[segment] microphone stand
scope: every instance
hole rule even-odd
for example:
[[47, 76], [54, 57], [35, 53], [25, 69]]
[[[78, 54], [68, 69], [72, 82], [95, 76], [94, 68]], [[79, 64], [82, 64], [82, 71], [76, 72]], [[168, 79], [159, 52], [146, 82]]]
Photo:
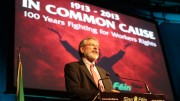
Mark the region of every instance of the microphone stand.
[[[94, 97], [92, 101], [95, 101], [99, 96], [100, 98], [100, 91], [98, 91], [98, 92], [95, 97]], [[101, 99], [99, 100], [101, 101]]]
[[100, 88], [100, 83], [99, 83], [102, 79], [103, 80], [109, 79], [109, 77], [107, 78], [103, 78], [98, 80], [98, 93], [96, 95], [93, 99], [92, 101], [95, 101], [99, 96], [100, 101], [102, 101], [101, 98], [100, 93], [102, 92]]
[[99, 96], [100, 101], [102, 101], [100, 94], [102, 91], [100, 89], [100, 83], [99, 83], [101, 80], [110, 79], [109, 76], [109, 73], [108, 73], [105, 75], [109, 77], [106, 78], [102, 78], [98, 80], [98, 92], [95, 97], [94, 97], [92, 101], [95, 101]]
[[99, 81], [102, 79], [99, 79], [98, 82], [98, 92], [95, 97], [94, 97], [92, 101], [95, 101], [99, 96], [100, 101], [101, 101], [100, 94], [101, 91], [99, 87], [100, 87]]
[[152, 94], [149, 89], [148, 85], [144, 82], [146, 89], [146, 91], [150, 94]]
[[152, 94], [149, 89], [147, 84], [143, 81], [135, 79], [126, 78], [120, 77], [116, 72], [116, 76], [119, 78], [130, 80], [135, 81], [142, 82], [145, 86], [147, 93]]

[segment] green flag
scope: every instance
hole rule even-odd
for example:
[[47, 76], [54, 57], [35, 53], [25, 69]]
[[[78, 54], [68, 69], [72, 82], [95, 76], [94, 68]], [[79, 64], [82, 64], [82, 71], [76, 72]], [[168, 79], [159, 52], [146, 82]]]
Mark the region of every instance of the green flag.
[[25, 101], [24, 98], [24, 93], [23, 82], [22, 69], [22, 65], [20, 56], [20, 52], [19, 50], [18, 62], [18, 66], [17, 79], [17, 90], [16, 91], [17, 101]]

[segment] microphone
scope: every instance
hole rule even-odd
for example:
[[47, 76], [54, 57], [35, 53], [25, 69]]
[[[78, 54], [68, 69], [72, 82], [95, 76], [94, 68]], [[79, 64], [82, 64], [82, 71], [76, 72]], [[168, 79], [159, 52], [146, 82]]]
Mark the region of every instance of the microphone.
[[147, 84], [143, 81], [135, 79], [128, 78], [120, 77], [116, 72], [115, 75], [119, 78], [130, 80], [135, 81], [142, 82], [145, 86], [147, 93], [151, 94], [151, 93]]
[[106, 72], [106, 76], [109, 77], [110, 75], [110, 73], [108, 72]]

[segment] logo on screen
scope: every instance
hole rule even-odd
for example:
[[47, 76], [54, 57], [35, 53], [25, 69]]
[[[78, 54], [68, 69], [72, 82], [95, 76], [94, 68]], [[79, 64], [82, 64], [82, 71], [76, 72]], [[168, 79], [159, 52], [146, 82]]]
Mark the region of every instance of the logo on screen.
[[130, 86], [125, 83], [114, 82], [113, 84], [113, 88], [116, 89], [117, 89], [121, 91], [131, 91], [131, 86]]

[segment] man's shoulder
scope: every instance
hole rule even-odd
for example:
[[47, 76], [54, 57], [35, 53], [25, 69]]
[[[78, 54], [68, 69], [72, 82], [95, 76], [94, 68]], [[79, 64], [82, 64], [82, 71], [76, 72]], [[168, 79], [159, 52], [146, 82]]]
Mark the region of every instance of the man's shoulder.
[[64, 67], [65, 71], [71, 71], [74, 70], [72, 71], [76, 70], [74, 71], [81, 69], [79, 68], [83, 66], [80, 61], [76, 61], [74, 62], [70, 62], [66, 64], [65, 65], [65, 69]]
[[66, 66], [74, 66], [75, 64], [75, 66], [83, 64], [83, 62], [81, 61], [73, 61], [75, 62], [70, 62], [65, 65]]
[[68, 64], [76, 64], [80, 61], [75, 61], [67, 63]]
[[78, 61], [76, 61], [72, 62], [66, 63], [66, 65], [75, 65], [79, 63]]
[[96, 65], [95, 66], [100, 69], [105, 69], [101, 67], [102, 66]]
[[96, 66], [97, 69], [105, 72], [106, 70], [103, 68], [97, 65]]

